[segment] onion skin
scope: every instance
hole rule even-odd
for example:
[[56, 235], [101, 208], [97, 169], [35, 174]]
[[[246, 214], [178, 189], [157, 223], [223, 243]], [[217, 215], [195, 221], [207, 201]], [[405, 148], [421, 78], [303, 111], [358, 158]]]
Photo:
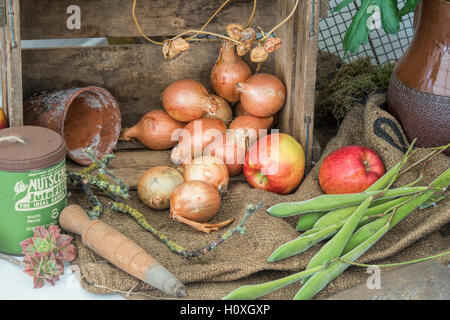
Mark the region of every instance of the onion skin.
[[174, 82], [165, 88], [161, 95], [162, 104], [167, 113], [174, 119], [181, 122], [187, 122], [201, 118], [208, 109], [208, 93], [206, 88], [198, 81], [189, 79], [182, 79]]
[[230, 41], [223, 41], [222, 43], [218, 58], [210, 74], [210, 80], [213, 90], [220, 96], [230, 103], [237, 103], [240, 99], [240, 94], [236, 89], [236, 84], [240, 82], [245, 82], [252, 74], [250, 67], [237, 55], [235, 47]]
[[178, 138], [172, 136], [177, 129], [182, 129], [186, 124], [173, 119], [165, 112], [162, 110], [152, 110], [143, 116], [137, 124], [132, 127], [125, 130], [121, 136], [121, 140], [130, 141], [128, 140], [136, 139], [149, 148], [153, 150], [164, 150], [169, 149], [176, 145]]
[[232, 132], [228, 132], [218, 137], [210, 144], [205, 148], [204, 153], [205, 156], [213, 156], [218, 158], [223, 161], [226, 165], [228, 169], [229, 176], [236, 176], [240, 174], [243, 169], [243, 165], [245, 161], [245, 155], [247, 151], [247, 142], [245, 136], [239, 133]]
[[203, 117], [206, 118], [218, 119], [222, 120], [227, 126], [231, 121], [233, 116], [233, 112], [228, 102], [219, 96], [212, 94], [209, 95], [209, 96], [211, 108], [205, 113]]
[[251, 115], [242, 107], [242, 103], [240, 101], [239, 104], [238, 102], [234, 108], [234, 116], [235, 118], [240, 116], [247, 115]]
[[202, 155], [202, 152], [207, 145], [214, 141], [215, 137], [220, 135], [225, 132], [227, 128], [224, 122], [218, 119], [201, 118], [203, 119], [195, 120], [187, 124], [181, 132], [178, 145], [172, 149], [171, 156], [172, 163], [179, 164], [189, 162], [194, 158]]
[[197, 222], [205, 222], [213, 218], [216, 214], [220, 206], [220, 196], [216, 188], [205, 182], [196, 180], [198, 181], [187, 181], [175, 188], [172, 193], [170, 199], [170, 215], [174, 220], [178, 215], [189, 220]]
[[221, 192], [226, 190], [228, 185], [229, 179], [229, 175], [227, 166], [225, 165], [223, 161], [215, 157], [209, 156], [202, 156], [204, 157], [195, 158], [191, 164], [184, 164], [184, 177], [185, 181], [200, 180], [206, 182], [210, 184]]
[[245, 115], [237, 117], [233, 120], [228, 129], [237, 130], [242, 130], [247, 137], [257, 139], [267, 134], [268, 129], [272, 126], [274, 120], [273, 117], [265, 118], [261, 118], [250, 116]]
[[284, 105], [286, 98], [286, 88], [279, 78], [273, 75], [265, 73], [260, 73], [252, 76], [247, 81], [236, 84], [236, 90], [240, 92], [240, 99], [243, 109], [251, 115], [263, 118], [270, 117], [279, 111]]
[[168, 209], [170, 205], [170, 197], [173, 190], [184, 182], [184, 178], [179, 171], [171, 167], [165, 166], [156, 166], [148, 170], [140, 177], [137, 188], [138, 196], [143, 203], [154, 209]]

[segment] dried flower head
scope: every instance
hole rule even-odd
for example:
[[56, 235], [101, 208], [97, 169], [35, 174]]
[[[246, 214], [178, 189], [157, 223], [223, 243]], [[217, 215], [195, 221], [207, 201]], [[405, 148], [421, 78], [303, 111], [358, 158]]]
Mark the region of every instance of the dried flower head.
[[251, 50], [250, 57], [251, 61], [259, 63], [267, 60], [269, 54], [265, 49], [263, 46], [257, 46]]
[[180, 37], [173, 40], [166, 41], [163, 45], [162, 50], [164, 57], [166, 60], [170, 60], [174, 58], [183, 52], [188, 50], [190, 46], [188, 42], [182, 38]]
[[243, 56], [248, 52], [250, 51], [250, 46], [246, 43], [241, 43], [236, 47], [237, 53], [239, 56]]
[[271, 53], [280, 48], [281, 46], [281, 42], [282, 42], [280, 38], [272, 37], [274, 38], [271, 38], [267, 39], [264, 45], [265, 50], [269, 53]]
[[247, 28], [240, 33], [240, 39], [250, 45], [256, 40], [256, 31], [252, 28]]
[[226, 29], [228, 36], [234, 40], [235, 40], [239, 41], [241, 37], [241, 33], [244, 29], [244, 28], [241, 24], [235, 23], [231, 23], [227, 25]]

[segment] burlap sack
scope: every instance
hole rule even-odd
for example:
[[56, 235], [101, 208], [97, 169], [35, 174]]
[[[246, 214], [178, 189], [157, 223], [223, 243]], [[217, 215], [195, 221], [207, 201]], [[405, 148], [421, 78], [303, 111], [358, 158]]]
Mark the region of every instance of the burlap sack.
[[[385, 94], [372, 94], [364, 107], [360, 106], [351, 111], [344, 120], [337, 135], [327, 145], [320, 160], [305, 178], [298, 190], [294, 194], [282, 196], [253, 189], [245, 182], [232, 182], [227, 196], [222, 202], [221, 209], [213, 221], [221, 221], [230, 217], [236, 217], [235, 224], [244, 216], [246, 204], [264, 201], [263, 208], [248, 221], [246, 234], [237, 234], [207, 255], [207, 262], [196, 259], [185, 259], [173, 253], [151, 234], [143, 230], [130, 216], [105, 210], [101, 218], [138, 243], [185, 284], [190, 299], [220, 299], [232, 290], [240, 286], [273, 280], [304, 269], [312, 256], [321, 246], [316, 245], [300, 255], [275, 263], [267, 263], [266, 258], [280, 245], [299, 236], [294, 228], [297, 218], [281, 219], [270, 216], [265, 211], [268, 207], [279, 202], [308, 199], [322, 194], [316, 177], [324, 156], [340, 147], [353, 144], [364, 145], [373, 149], [380, 155], [387, 169], [401, 160], [408, 143], [397, 121], [382, 109], [385, 102]], [[398, 262], [426, 256], [449, 249], [450, 237], [436, 231], [450, 222], [449, 200], [439, 203], [438, 207], [414, 211], [387, 234], [359, 260], [360, 262], [381, 263]], [[164, 299], [171, 298], [114, 267], [81, 244], [80, 238], [76, 237], [75, 241], [79, 255], [74, 262], [81, 270], [81, 285], [89, 291], [99, 294], [118, 292], [130, 299]], [[202, 234], [188, 226], [172, 221], [167, 211], [157, 212], [144, 207], [133, 193], [129, 203], [144, 213], [153, 226], [165, 233], [171, 239], [189, 249], [195, 249], [216, 239], [219, 233]], [[315, 298], [320, 299], [342, 290], [356, 285], [368, 279], [365, 268], [350, 267]], [[419, 183], [424, 185], [428, 183], [450, 166], [450, 158], [441, 155], [426, 167], [424, 179]], [[263, 299], [291, 299], [299, 289], [300, 284], [296, 283], [268, 295]], [[421, 168], [401, 176], [398, 185], [415, 180]], [[73, 194], [69, 202], [81, 204], [86, 209], [89, 205], [82, 195]], [[426, 153], [421, 151], [414, 158], [411, 163]]]

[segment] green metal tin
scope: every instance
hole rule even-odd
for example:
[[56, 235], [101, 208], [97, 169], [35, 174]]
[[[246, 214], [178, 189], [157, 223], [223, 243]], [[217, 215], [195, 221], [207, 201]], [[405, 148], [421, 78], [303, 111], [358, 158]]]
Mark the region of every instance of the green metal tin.
[[0, 130], [0, 251], [11, 254], [22, 254], [20, 242], [32, 236], [36, 226], [42, 226], [46, 227], [57, 224], [59, 215], [66, 205], [67, 187], [65, 161], [66, 150], [64, 142], [60, 135], [53, 131], [45, 128], [25, 126], [15, 128]]

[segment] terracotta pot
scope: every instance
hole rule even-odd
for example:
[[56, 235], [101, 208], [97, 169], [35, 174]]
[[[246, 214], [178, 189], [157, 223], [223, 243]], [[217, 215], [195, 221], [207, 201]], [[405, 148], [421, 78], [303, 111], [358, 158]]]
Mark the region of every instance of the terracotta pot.
[[[389, 84], [387, 99], [388, 110], [400, 121], [406, 134], [410, 140], [417, 138], [416, 146], [426, 147], [441, 146], [450, 142], [450, 2], [445, 0], [424, 0], [419, 4], [416, 29], [414, 37], [409, 47], [402, 58], [397, 62]], [[450, 149], [445, 153], [450, 156]]]
[[46, 127], [55, 131], [65, 138], [69, 158], [82, 165], [88, 165], [92, 163], [82, 150], [88, 147], [95, 151], [96, 156], [100, 158], [106, 154], [111, 153], [118, 140], [121, 128], [121, 118], [118, 103], [108, 91], [99, 87], [92, 86], [83, 88], [74, 88], [42, 94], [27, 99], [24, 103], [24, 124]]

